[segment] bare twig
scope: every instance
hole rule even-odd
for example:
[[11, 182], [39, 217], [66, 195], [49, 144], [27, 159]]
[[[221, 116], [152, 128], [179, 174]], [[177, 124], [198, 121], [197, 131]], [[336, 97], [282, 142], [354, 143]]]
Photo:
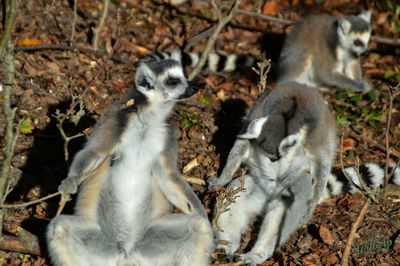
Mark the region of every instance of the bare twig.
[[277, 23], [285, 25], [291, 25], [295, 23], [295, 21], [286, 19], [269, 16], [254, 12], [242, 10], [241, 9], [237, 11], [238, 13], [246, 16], [255, 17], [275, 23]]
[[11, 204], [8, 204], [0, 205], [0, 208], [4, 209], [9, 208], [21, 208], [36, 204], [46, 200], [50, 199], [59, 195], [61, 195], [61, 192], [57, 192], [53, 193], [35, 200], [34, 200], [27, 202]]
[[240, 182], [240, 186], [239, 187], [235, 189], [231, 188], [227, 188], [224, 192], [220, 192], [218, 195], [216, 205], [216, 212], [214, 217], [212, 221], [212, 224], [215, 229], [220, 231], [222, 230], [218, 225], [218, 220], [221, 214], [230, 210], [229, 207], [240, 195], [237, 194], [244, 191], [245, 191], [244, 182], [245, 182], [244, 177], [246, 170], [242, 170], [242, 174], [241, 172], [239, 178]]
[[[8, 204], [0, 205], [0, 209], [3, 208], [3, 209], [8, 208], [19, 208], [26, 207], [31, 205], [36, 204], [49, 199], [63, 194], [60, 191], [53, 193], [35, 200], [27, 202], [22, 203]], [[78, 182], [79, 184], [86, 180], [89, 177], [95, 174], [100, 167], [108, 160], [107, 156], [99, 165], [98, 167], [86, 173], [79, 177]], [[61, 200], [63, 200], [68, 201], [69, 195], [65, 195]]]
[[390, 176], [394, 174], [394, 169], [392, 173], [389, 173], [389, 163], [391, 152], [390, 153], [389, 140], [389, 133], [392, 119], [393, 103], [396, 97], [400, 96], [400, 81], [395, 88], [391, 88], [391, 87], [388, 88], [389, 96], [389, 107], [387, 113], [387, 122], [385, 134], [386, 157], [385, 168], [384, 189], [384, 195], [386, 195], [386, 190], [390, 177]]
[[395, 39], [389, 38], [378, 36], [371, 36], [371, 40], [377, 43], [393, 46], [400, 47], [400, 41], [399, 39]]
[[260, 79], [257, 85], [259, 91], [259, 95], [265, 91], [267, 84], [267, 82], [268, 74], [271, 68], [271, 60], [269, 59], [263, 58], [262, 61], [257, 63], [258, 69], [257, 69], [253, 67], [252, 69], [259, 75]]
[[220, 33], [225, 26], [232, 18], [238, 8], [241, 1], [242, 0], [235, 0], [232, 6], [228, 12], [226, 16], [223, 16], [221, 9], [216, 5], [215, 0], [212, 0], [211, 2], [214, 8], [217, 13], [218, 19], [218, 23], [213, 33], [208, 41], [200, 59], [196, 66], [191, 73], [188, 80], [192, 80], [198, 75], [205, 64], [207, 59], [208, 55], [216, 41]]
[[77, 12], [78, 0], [73, 0], [74, 5], [73, 6], [73, 13], [74, 17], [73, 15], [72, 27], [71, 40], [70, 42], [71, 46], [74, 45], [74, 41], [76, 28], [77, 14]]
[[[85, 53], [83, 54], [93, 55], [98, 57], [102, 57], [107, 55], [109, 54], [105, 51], [101, 50], [96, 50], [84, 47], [76, 46], [72, 46], [61, 44], [47, 44], [43, 45], [22, 46], [18, 46], [14, 47], [14, 51], [27, 51], [48, 50], [64, 50]], [[134, 62], [121, 58], [115, 55], [110, 55], [110, 59], [118, 63], [129, 64], [134, 64]]]
[[356, 220], [352, 225], [350, 233], [346, 242], [346, 246], [344, 251], [343, 253], [341, 266], [348, 266], [349, 264], [348, 262], [352, 244], [354, 237], [356, 232], [366, 213], [367, 209], [369, 205], [369, 199], [367, 198]]
[[99, 45], [99, 41], [100, 35], [105, 23], [105, 21], [107, 17], [110, 1], [111, 0], [104, 0], [103, 12], [102, 13], [99, 23], [98, 27], [94, 30], [95, 35], [94, 36], [93, 48], [94, 50], [98, 50]]

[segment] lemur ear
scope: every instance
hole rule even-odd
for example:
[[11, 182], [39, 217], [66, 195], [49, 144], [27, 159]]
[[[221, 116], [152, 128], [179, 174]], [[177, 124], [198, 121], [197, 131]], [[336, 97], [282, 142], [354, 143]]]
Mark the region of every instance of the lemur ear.
[[136, 72], [135, 80], [135, 84], [137, 88], [142, 87], [144, 87], [148, 89], [152, 89], [154, 86], [155, 80], [155, 76], [153, 71], [149, 68], [147, 64], [142, 62], [143, 63], [140, 63], [138, 68]]
[[303, 127], [296, 133], [288, 136], [282, 140], [278, 147], [279, 153], [282, 156], [286, 155], [290, 151], [295, 149], [301, 145], [303, 145], [304, 141], [306, 137], [306, 133], [307, 131], [305, 127]]
[[365, 11], [359, 14], [358, 16], [360, 17], [369, 23], [370, 23], [371, 19], [371, 12], [372, 11], [369, 10]]
[[338, 23], [339, 25], [339, 29], [341, 30], [344, 35], [348, 35], [350, 31], [351, 27], [351, 23], [348, 20], [344, 19], [339, 19]]
[[174, 50], [171, 54], [170, 58], [177, 61], [180, 65], [182, 62], [182, 55], [181, 51], [177, 50], [175, 52]]
[[264, 117], [258, 118], [251, 121], [246, 128], [242, 134], [238, 135], [238, 138], [243, 139], [253, 139], [257, 138], [260, 134], [263, 126], [268, 119], [268, 115]]

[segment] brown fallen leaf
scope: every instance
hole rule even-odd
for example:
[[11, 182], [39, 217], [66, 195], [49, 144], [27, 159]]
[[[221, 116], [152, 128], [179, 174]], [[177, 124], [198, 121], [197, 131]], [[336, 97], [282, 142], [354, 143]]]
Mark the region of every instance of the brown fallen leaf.
[[33, 39], [28, 38], [27, 39], [19, 40], [17, 43], [18, 46], [29, 46], [38, 45], [42, 44], [42, 41], [38, 39], [32, 38]]
[[342, 146], [343, 152], [345, 152], [351, 150], [353, 150], [355, 147], [356, 141], [354, 139], [350, 138], [345, 138], [343, 141], [343, 148]]
[[322, 224], [319, 229], [319, 234], [323, 242], [328, 245], [332, 245], [335, 241], [332, 236], [330, 231], [326, 225]]
[[263, 14], [269, 16], [273, 16], [277, 14], [278, 10], [278, 5], [277, 1], [273, 0], [266, 2], [263, 7]]

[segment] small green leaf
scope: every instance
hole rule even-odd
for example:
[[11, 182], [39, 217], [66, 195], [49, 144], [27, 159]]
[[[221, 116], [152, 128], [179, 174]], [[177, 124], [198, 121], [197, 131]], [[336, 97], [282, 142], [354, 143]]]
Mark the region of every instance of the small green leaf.
[[347, 117], [345, 116], [338, 116], [337, 121], [338, 125], [343, 126], [347, 125], [349, 122]]
[[205, 96], [199, 96], [198, 99], [199, 102], [204, 104], [207, 105], [211, 105], [211, 99]]
[[396, 72], [392, 70], [389, 70], [385, 72], [384, 75], [385, 78], [389, 78], [395, 75], [396, 73]]
[[21, 123], [20, 126], [20, 132], [23, 134], [31, 134], [33, 129], [34, 129], [34, 125], [33, 127], [31, 119], [27, 118], [24, 118]]
[[395, 78], [396, 78], [396, 80], [400, 82], [400, 73], [398, 73]]

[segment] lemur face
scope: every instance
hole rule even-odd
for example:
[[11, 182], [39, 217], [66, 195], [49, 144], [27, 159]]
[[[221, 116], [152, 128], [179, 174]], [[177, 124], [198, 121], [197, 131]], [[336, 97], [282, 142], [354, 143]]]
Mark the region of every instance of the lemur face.
[[368, 51], [368, 44], [371, 34], [371, 29], [370, 25], [371, 13], [368, 11], [364, 12], [357, 16], [350, 16], [343, 18], [338, 21], [338, 36], [340, 45], [344, 48], [351, 52], [358, 57]]
[[196, 88], [190, 85], [185, 75], [182, 67], [180, 61], [173, 59], [167, 59], [163, 60], [145, 63], [140, 64], [136, 74], [136, 80], [135, 82], [138, 89], [140, 91], [151, 101], [163, 102], [168, 101], [174, 101], [191, 96], [197, 92]]

